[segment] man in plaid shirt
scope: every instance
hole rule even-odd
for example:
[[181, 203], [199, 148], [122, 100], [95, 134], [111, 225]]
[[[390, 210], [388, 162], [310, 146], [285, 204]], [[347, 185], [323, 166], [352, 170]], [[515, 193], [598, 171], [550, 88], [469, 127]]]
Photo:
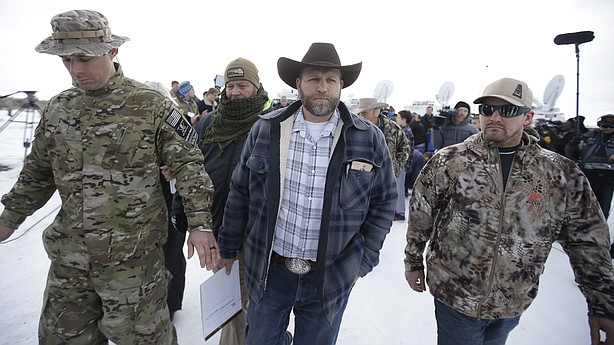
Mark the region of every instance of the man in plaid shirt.
[[265, 115], [253, 126], [233, 175], [222, 227], [219, 232], [218, 242], [222, 259], [218, 265], [229, 270], [238, 250], [243, 249], [246, 279], [249, 295], [247, 344], [289, 344], [293, 337], [286, 331], [291, 310], [295, 315], [295, 344], [334, 344], [350, 292], [357, 279], [368, 274], [379, 261], [379, 252], [392, 224], [397, 193], [391, 158], [382, 132], [375, 126], [350, 112], [340, 100], [341, 89], [349, 86], [358, 78], [362, 64], [342, 66], [334, 46], [328, 43], [313, 43], [301, 62], [282, 57], [278, 61], [278, 73], [285, 83], [298, 90], [300, 99], [287, 107]]

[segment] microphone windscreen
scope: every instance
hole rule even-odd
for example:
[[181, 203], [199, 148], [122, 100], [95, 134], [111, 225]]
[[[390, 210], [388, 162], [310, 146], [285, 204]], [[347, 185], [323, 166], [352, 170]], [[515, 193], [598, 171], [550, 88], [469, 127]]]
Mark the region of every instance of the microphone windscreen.
[[569, 33], [557, 35], [554, 39], [554, 43], [557, 45], [578, 44], [589, 42], [594, 39], [594, 33], [591, 31], [580, 31], [582, 32]]

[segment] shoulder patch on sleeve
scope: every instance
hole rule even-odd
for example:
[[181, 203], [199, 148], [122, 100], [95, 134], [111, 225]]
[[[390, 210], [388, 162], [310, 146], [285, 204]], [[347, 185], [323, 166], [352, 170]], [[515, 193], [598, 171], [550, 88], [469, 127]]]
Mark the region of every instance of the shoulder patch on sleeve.
[[169, 125], [189, 144], [193, 147], [196, 145], [198, 139], [198, 135], [196, 131], [187, 121], [180, 112], [175, 109], [173, 109], [168, 115], [164, 121]]

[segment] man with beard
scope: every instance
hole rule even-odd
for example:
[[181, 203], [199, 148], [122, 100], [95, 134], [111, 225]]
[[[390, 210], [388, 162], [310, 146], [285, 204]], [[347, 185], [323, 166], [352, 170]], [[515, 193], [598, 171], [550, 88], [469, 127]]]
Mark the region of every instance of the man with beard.
[[474, 103], [478, 104], [482, 131], [461, 143], [438, 151], [426, 164], [415, 183], [410, 204], [410, 215], [405, 252], [405, 276], [411, 288], [418, 292], [426, 291], [423, 253], [428, 240], [427, 262], [429, 291], [434, 295], [439, 345], [500, 345], [505, 344], [508, 334], [519, 322], [521, 316], [537, 295], [539, 279], [555, 240], [569, 256], [576, 280], [588, 303], [588, 317], [592, 344], [599, 344], [599, 329], [605, 331], [611, 341], [614, 334], [614, 273], [608, 250], [610, 245], [608, 226], [587, 178], [573, 161], [538, 145], [538, 135], [530, 125], [534, 114], [531, 108], [533, 96], [526, 83], [510, 78], [503, 78], [488, 85]]
[[[225, 86], [221, 94], [219, 106], [216, 111], [199, 121], [195, 128], [200, 138], [199, 145], [205, 159], [204, 167], [213, 182], [214, 190], [214, 196], [212, 205], [213, 225], [213, 232], [216, 237], [221, 226], [233, 171], [239, 160], [244, 143], [252, 126], [258, 119], [260, 114], [266, 113], [269, 109], [268, 95], [260, 82], [258, 70], [252, 62], [243, 58], [237, 58], [229, 63], [225, 70]], [[237, 316], [222, 329], [219, 345], [240, 345], [245, 343], [246, 317], [248, 301], [243, 272], [243, 255], [238, 252], [237, 257], [239, 263], [242, 304], [244, 313]], [[182, 214], [180, 196], [175, 194], [173, 213]]]
[[368, 274], [379, 261], [379, 252], [391, 226], [397, 194], [391, 159], [383, 134], [378, 128], [350, 112], [340, 100], [341, 90], [356, 81], [363, 63], [342, 66], [334, 45], [327, 43], [313, 43], [301, 62], [282, 57], [277, 64], [279, 76], [288, 85], [298, 90], [300, 99], [287, 107], [265, 115], [255, 123], [247, 139], [238, 164], [233, 174], [222, 226], [218, 236], [221, 258], [217, 267], [229, 270], [240, 249], [244, 255], [245, 275], [249, 295], [247, 344], [289, 344], [293, 337], [286, 331], [291, 311], [294, 315], [296, 344], [335, 344], [350, 292], [357, 279]]

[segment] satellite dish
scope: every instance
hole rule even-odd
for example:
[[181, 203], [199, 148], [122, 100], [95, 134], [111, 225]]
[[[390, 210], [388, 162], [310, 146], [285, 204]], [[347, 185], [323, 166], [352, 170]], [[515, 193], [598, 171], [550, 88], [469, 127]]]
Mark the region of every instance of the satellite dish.
[[440, 88], [439, 93], [435, 96], [438, 101], [442, 106], [446, 106], [448, 102], [454, 93], [455, 87], [454, 89], [454, 84], [450, 81], [445, 81]]
[[545, 110], [550, 110], [554, 109], [555, 103], [562, 91], [565, 83], [564, 75], [557, 75], [550, 81], [546, 88], [544, 92], [543, 102], [544, 106], [543, 106]]
[[534, 96], [533, 98], [533, 102], [537, 108], [541, 108], [540, 109], [544, 107], [543, 103], [538, 98]]
[[376, 85], [373, 96], [379, 100], [377, 101], [385, 102], [387, 98], [391, 95], [394, 89], [393, 84], [390, 80], [382, 80]]

